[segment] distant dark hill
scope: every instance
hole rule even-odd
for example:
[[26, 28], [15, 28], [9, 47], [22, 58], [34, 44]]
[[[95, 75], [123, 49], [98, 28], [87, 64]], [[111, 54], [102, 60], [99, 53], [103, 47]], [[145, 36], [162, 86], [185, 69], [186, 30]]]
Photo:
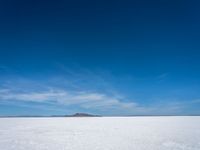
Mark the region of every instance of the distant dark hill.
[[95, 115], [84, 113], [76, 113], [74, 114], [66, 117], [99, 117], [101, 116]]
[[34, 117], [102, 117], [98, 115], [89, 114], [85, 113], [74, 113], [76, 114], [68, 115], [51, 115], [47, 116], [43, 115], [17, 115], [13, 116], [15, 115], [11, 116], [13, 115], [9, 116], [1, 116], [0, 114], [0, 118], [14, 118], [25, 117], [26, 118], [31, 117], [29, 118]]

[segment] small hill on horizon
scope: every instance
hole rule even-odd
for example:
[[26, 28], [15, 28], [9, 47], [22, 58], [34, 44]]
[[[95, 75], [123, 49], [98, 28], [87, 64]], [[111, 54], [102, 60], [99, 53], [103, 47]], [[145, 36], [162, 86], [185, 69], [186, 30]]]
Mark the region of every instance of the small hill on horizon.
[[101, 117], [99, 115], [95, 115], [86, 113], [76, 113], [72, 115], [68, 115], [65, 117]]

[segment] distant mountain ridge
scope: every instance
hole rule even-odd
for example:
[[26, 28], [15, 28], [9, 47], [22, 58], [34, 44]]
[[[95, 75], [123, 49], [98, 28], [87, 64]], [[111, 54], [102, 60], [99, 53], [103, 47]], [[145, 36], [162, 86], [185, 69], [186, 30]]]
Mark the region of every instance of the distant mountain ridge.
[[6, 115], [2, 116], [4, 115], [1, 116], [0, 114], [0, 118], [23, 118], [23, 117], [25, 118], [29, 118], [33, 117], [37, 118], [50, 117], [155, 117], [166, 116], [200, 116], [200, 115], [196, 114], [196, 115], [195, 114], [189, 115], [191, 114], [187, 115], [126, 115], [110, 116], [104, 116], [96, 115], [85, 113], [74, 113], [76, 114], [68, 115]]
[[100, 115], [96, 115], [85, 113], [74, 113], [76, 114], [68, 115], [51, 115], [47, 116], [43, 115], [14, 115], [0, 116], [0, 118], [10, 118], [14, 117], [12, 118], [17, 117], [100, 117]]
[[[70, 117], [99, 117], [99, 115], [95, 115], [84, 113], [76, 113], [74, 114], [69, 116]], [[67, 116], [67, 117], [68, 117], [68, 116]]]

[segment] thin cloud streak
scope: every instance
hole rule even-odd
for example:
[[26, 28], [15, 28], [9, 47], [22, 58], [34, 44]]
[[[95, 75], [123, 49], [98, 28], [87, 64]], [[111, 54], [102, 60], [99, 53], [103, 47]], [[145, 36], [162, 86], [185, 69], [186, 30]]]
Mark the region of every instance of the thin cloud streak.
[[32, 102], [36, 102], [40, 103], [47, 102], [52, 102], [56, 104], [62, 104], [67, 106], [74, 105], [79, 105], [79, 107], [90, 109], [90, 108], [94, 109], [98, 109], [121, 108], [132, 108], [136, 107], [136, 104], [132, 102], [123, 102], [117, 98], [100, 93], [96, 93], [82, 92], [84, 91], [78, 92], [74, 92], [63, 90], [52, 90], [40, 92], [34, 92], [18, 93], [7, 89], [4, 89], [0, 90], [0, 99], [2, 100], [6, 100], [10, 101], [14, 100], [15, 101]]
[[[0, 89], [0, 100], [6, 102], [4, 101], [13, 102], [34, 102], [40, 104], [50, 104], [52, 106], [49, 108], [49, 106], [44, 107], [36, 106], [39, 108], [49, 109], [53, 106], [66, 106], [64, 107], [69, 108], [72, 106], [78, 107], [87, 110], [93, 110], [107, 114], [116, 115], [131, 115], [129, 114], [138, 115], [164, 115], [183, 114], [183, 111], [186, 107], [195, 103], [199, 103], [199, 98], [198, 100], [194, 100], [190, 102], [181, 102], [175, 101], [177, 102], [161, 103], [153, 104], [149, 106], [141, 106], [133, 101], [129, 102], [126, 102], [125, 99], [120, 99], [114, 96], [110, 96], [102, 93], [98, 93], [81, 91], [80, 92], [74, 91], [68, 91], [59, 89], [55, 89], [51, 88], [51, 90], [39, 92], [27, 92], [21, 93], [9, 90], [10, 89]], [[23, 108], [25, 106], [30, 107], [26, 104], [22, 104]], [[58, 109], [59, 112], [59, 107], [54, 108], [54, 110]]]
[[[77, 72], [69, 71], [66, 69], [64, 74], [62, 73], [58, 75], [53, 75], [46, 78], [34, 79], [27, 79], [23, 77], [19, 76], [6, 80], [0, 80], [1, 83], [0, 88], [0, 102], [10, 102], [14, 104], [16, 101], [18, 106], [20, 103], [25, 107], [32, 104], [28, 102], [33, 102], [43, 106], [39, 107], [40, 108], [48, 109], [52, 106], [59, 110], [62, 105], [62, 109], [66, 109], [66, 112], [74, 109], [87, 112], [91, 112], [109, 115], [154, 115], [179, 114], [183, 114], [187, 108], [198, 103], [199, 105], [199, 99], [185, 102], [178, 100], [174, 103], [172, 99], [164, 100], [157, 100], [153, 103], [149, 104], [143, 104], [138, 100], [128, 98], [114, 88], [112, 82], [109, 82], [109, 74], [105, 78], [104, 73], [94, 73], [88, 70], [85, 70]], [[163, 74], [162, 77], [167, 76]], [[110, 78], [114, 79], [112, 76]]]

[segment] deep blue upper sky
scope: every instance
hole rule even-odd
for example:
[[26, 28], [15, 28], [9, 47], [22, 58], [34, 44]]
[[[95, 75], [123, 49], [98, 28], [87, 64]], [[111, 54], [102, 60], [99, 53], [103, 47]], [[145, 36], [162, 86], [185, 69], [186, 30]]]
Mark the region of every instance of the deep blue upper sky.
[[50, 0], [46, 1], [40, 0], [2, 0], [0, 3], [0, 115], [41, 114], [62, 114], [71, 113], [79, 111], [111, 115], [120, 114], [200, 114], [200, 16], [200, 2], [197, 0], [130, 0], [113, 0], [107, 1], [101, 0], [75, 0], [71, 1], [67, 0]]

